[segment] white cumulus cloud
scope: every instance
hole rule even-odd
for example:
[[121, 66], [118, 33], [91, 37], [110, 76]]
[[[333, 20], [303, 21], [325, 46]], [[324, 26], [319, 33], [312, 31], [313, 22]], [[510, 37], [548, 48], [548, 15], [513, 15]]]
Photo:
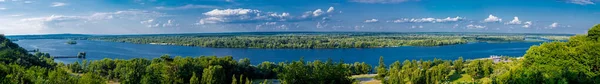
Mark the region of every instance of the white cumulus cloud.
[[368, 19], [370, 20], [366, 20], [363, 22], [367, 23], [371, 23], [378, 22], [378, 19]]
[[51, 6], [52, 7], [59, 7], [69, 5], [67, 3], [57, 2], [53, 2]]
[[442, 18], [412, 18], [408, 19], [410, 18], [405, 18], [392, 21], [392, 22], [397, 23], [436, 23], [451, 22], [455, 22], [463, 20], [465, 18], [460, 17], [456, 16], [458, 17], [450, 18], [452, 17]]
[[484, 28], [487, 26], [476, 25], [470, 24], [466, 26], [468, 29], [479, 29]]
[[527, 21], [523, 23], [525, 24], [521, 27], [526, 28], [527, 28], [531, 27], [532, 23], [531, 21]]
[[556, 22], [553, 23], [547, 27], [554, 28], [558, 27], [559, 24]]
[[320, 9], [318, 9], [313, 12], [313, 16], [317, 17], [325, 13]]
[[490, 14], [488, 17], [489, 18], [484, 19], [484, 22], [501, 22], [502, 20], [502, 19], [497, 17]]
[[415, 25], [411, 26], [411, 28], [423, 28], [425, 27], [421, 25], [417, 26], [413, 26]]
[[298, 21], [315, 19], [323, 17], [324, 18], [328, 17], [335, 13], [333, 7], [331, 7], [326, 11], [324, 13], [324, 11], [320, 9], [316, 9], [315, 11], [308, 11], [303, 14], [300, 15], [302, 16], [293, 16], [292, 14], [285, 12], [281, 13], [273, 12], [264, 12], [259, 10], [249, 9], [244, 9], [240, 8], [236, 9], [216, 9], [203, 13], [205, 17], [199, 20], [198, 24], [203, 25], [201, 24], [216, 23], [236, 23], [257, 22], [268, 22], [289, 21]]
[[326, 11], [329, 13], [334, 12], [335, 11], [334, 7], [328, 7], [330, 8]]
[[513, 17], [515, 18], [511, 21], [504, 24], [521, 24], [522, 23], [519, 19], [518, 17]]
[[215, 9], [211, 11], [204, 13], [202, 14], [209, 16], [236, 16], [241, 15], [256, 14], [260, 12], [261, 11], [249, 9], [244, 9], [238, 8], [240, 9], [225, 9], [221, 10], [219, 9]]

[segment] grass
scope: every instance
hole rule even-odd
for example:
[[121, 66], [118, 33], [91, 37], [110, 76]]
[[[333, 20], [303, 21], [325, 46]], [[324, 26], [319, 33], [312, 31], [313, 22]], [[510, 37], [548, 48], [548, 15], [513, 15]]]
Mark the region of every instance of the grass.
[[477, 81], [478, 81], [483, 84], [491, 84], [492, 82], [492, 80], [490, 78], [486, 77], [478, 79], [473, 79], [473, 77], [467, 74], [456, 74], [452, 76], [451, 75], [450, 81], [451, 79], [452, 84], [461, 84], [461, 82], [463, 83], [468, 82], [466, 83], [471, 83]]
[[473, 81], [473, 77], [469, 76], [471, 75], [465, 74], [456, 74], [452, 76], [451, 79], [453, 84], [455, 84], [461, 82], [472, 82]]
[[358, 75], [353, 75], [349, 78], [372, 78], [376, 76], [378, 74], [362, 74]]
[[377, 80], [372, 80], [368, 81], [362, 82], [359, 84], [382, 84], [381, 81]]

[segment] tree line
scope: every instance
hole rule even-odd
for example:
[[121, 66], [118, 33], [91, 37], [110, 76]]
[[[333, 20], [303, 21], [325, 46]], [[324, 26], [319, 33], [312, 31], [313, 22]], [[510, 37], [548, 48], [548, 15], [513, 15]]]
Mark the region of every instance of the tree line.
[[[535, 84], [539, 83], [560, 84], [570, 83], [593, 84], [600, 83], [600, 25], [596, 25], [588, 31], [587, 35], [577, 35], [572, 37], [566, 42], [547, 42], [537, 46], [532, 46], [521, 59], [517, 59], [513, 58], [506, 62], [503, 57], [501, 61], [489, 59], [471, 60], [466, 61], [461, 58], [453, 61], [449, 60], [418, 61], [414, 60], [411, 61], [407, 60], [401, 63], [397, 61], [387, 67], [383, 62], [381, 57], [380, 62], [376, 69], [378, 75], [374, 78], [381, 80], [387, 84], [428, 84], [451, 83], [472, 83], [495, 84]], [[456, 80], [461, 77], [461, 73], [472, 77], [471, 80], [465, 81]]]
[[73, 38], [77, 39], [97, 40], [115, 42], [122, 42], [142, 44], [174, 45], [189, 46], [224, 48], [372, 48], [385, 47], [408, 46], [440, 46], [447, 45], [464, 44], [470, 42], [502, 42], [521, 41], [525, 41], [525, 35], [509, 35], [465, 34], [467, 35], [459, 34], [384, 34], [362, 35], [354, 35], [352, 32], [347, 34], [298, 34], [266, 35], [219, 35], [207, 36], [185, 35], [161, 36], [102, 36], [83, 38]]

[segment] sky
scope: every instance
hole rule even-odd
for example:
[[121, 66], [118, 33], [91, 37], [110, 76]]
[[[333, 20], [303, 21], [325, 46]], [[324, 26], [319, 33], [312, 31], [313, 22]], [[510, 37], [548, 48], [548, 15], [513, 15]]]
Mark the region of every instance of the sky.
[[596, 24], [600, 24], [600, 0], [0, 0], [0, 34], [60, 34], [64, 33], [81, 34], [156, 34], [179, 33], [207, 33], [230, 32], [289, 32], [300, 31], [323, 32], [484, 32], [507, 33], [550, 33], [573, 34], [584, 34], [590, 28]]

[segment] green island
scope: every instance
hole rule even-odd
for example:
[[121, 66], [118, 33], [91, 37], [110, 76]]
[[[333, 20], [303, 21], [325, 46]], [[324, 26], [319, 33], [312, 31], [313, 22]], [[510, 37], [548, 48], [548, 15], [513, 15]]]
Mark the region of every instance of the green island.
[[93, 36], [82, 38], [70, 38], [72, 39], [95, 40], [115, 42], [121, 42], [141, 44], [168, 45], [193, 46], [203, 47], [224, 48], [374, 48], [387, 47], [410, 46], [440, 46], [447, 45], [464, 44], [470, 42], [532, 42], [530, 41], [542, 42], [546, 40], [565, 40], [571, 35], [545, 34], [505, 34], [501, 33], [497, 34], [489, 33], [371, 33], [349, 32], [342, 33], [314, 32], [303, 32], [281, 33], [270, 33], [242, 33], [208, 34], [184, 34], [162, 35], [129, 35], [107, 36]]
[[565, 42], [557, 41], [544, 43], [538, 46], [532, 46], [522, 58], [497, 57], [499, 58], [465, 60], [461, 58], [454, 60], [444, 60], [440, 59], [430, 60], [411, 60], [397, 61], [391, 64], [385, 64], [381, 56], [379, 64], [373, 71], [371, 66], [363, 62], [347, 63], [331, 60], [322, 61], [318, 60], [306, 61], [301, 58], [296, 61], [273, 63], [275, 62], [263, 62], [257, 65], [251, 65], [249, 59], [234, 60], [231, 56], [223, 57], [210, 56], [186, 57], [164, 55], [159, 58], [147, 59], [138, 58], [125, 60], [121, 59], [107, 59], [91, 61], [76, 62], [72, 64], [55, 63], [49, 54], [38, 52], [30, 54], [24, 49], [3, 36], [0, 36], [0, 83], [5, 84], [104, 84], [108, 83], [137, 84], [266, 84], [277, 82], [285, 84], [355, 84], [360, 82], [351, 75], [361, 75], [375, 73], [375, 80], [370, 83], [399, 84], [437, 84], [442, 83], [469, 84], [555, 84], [575, 83], [580, 84], [600, 84], [600, 29], [600, 25], [596, 25], [585, 34], [571, 37]]
[[77, 44], [77, 42], [73, 40], [69, 40], [65, 43], [68, 44], [73, 45]]

